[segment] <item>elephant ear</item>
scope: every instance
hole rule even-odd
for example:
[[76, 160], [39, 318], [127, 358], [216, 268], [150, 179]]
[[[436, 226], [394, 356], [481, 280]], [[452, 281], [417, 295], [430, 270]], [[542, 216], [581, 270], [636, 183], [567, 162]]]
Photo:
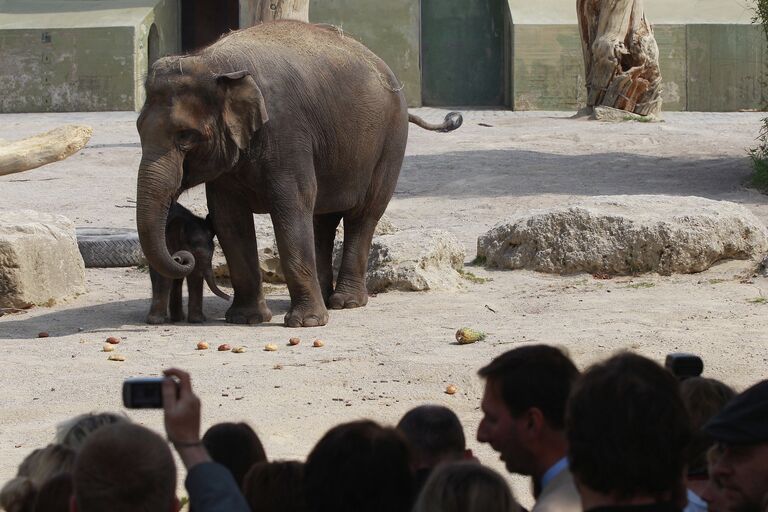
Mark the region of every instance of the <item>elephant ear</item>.
[[269, 120], [263, 95], [251, 75], [245, 70], [217, 76], [217, 82], [224, 95], [223, 119], [229, 134], [239, 149], [243, 150], [247, 148], [254, 133]]

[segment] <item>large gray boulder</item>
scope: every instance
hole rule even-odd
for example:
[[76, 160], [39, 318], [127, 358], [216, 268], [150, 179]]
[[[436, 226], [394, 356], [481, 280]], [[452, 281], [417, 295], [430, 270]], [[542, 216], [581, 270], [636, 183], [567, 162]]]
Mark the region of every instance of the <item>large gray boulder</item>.
[[484, 261], [486, 266], [507, 269], [526, 269], [554, 273], [596, 272], [621, 275], [643, 272], [656, 272], [663, 275], [701, 272], [720, 260], [757, 258], [768, 249], [768, 229], [746, 208], [734, 203], [701, 198], [647, 195], [643, 196], [600, 196], [566, 206], [517, 214], [500, 223], [478, 239], [477, 253], [479, 261]]
[[67, 217], [28, 210], [0, 212], [0, 307], [25, 308], [33, 305], [50, 306], [85, 293], [85, 267], [78, 248], [74, 224]]
[[378, 236], [374, 238], [369, 256], [367, 274], [367, 287], [370, 293], [374, 293], [391, 290], [410, 291], [441, 290], [454, 290], [462, 287], [462, 277], [458, 271], [462, 269], [465, 256], [465, 248], [454, 236], [445, 231], [433, 229], [406, 229], [395, 233]]

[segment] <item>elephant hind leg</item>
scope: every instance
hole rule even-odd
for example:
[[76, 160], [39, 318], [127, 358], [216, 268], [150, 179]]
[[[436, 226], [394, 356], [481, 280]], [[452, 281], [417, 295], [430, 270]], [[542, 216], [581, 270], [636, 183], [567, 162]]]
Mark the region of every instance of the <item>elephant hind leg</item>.
[[373, 179], [367, 196], [361, 208], [344, 214], [345, 236], [342, 261], [334, 292], [329, 299], [329, 304], [332, 309], [338, 309], [360, 307], [367, 304], [368, 298], [366, 283], [367, 264], [373, 235], [379, 220], [384, 213], [393, 194], [396, 186], [403, 160], [407, 135], [407, 120], [404, 129], [393, 129], [392, 133], [386, 138], [387, 142], [373, 172]]
[[333, 214], [315, 215], [314, 220], [315, 252], [318, 281], [324, 302], [328, 305], [329, 298], [333, 292], [333, 267], [332, 263], [336, 230], [341, 219], [341, 213], [331, 213]]
[[345, 218], [345, 226], [343, 255], [335, 290], [329, 299], [329, 307], [333, 309], [340, 309], [361, 307], [367, 305], [368, 295], [365, 280], [368, 257], [372, 239], [378, 220], [374, 217], [365, 216], [357, 218]]

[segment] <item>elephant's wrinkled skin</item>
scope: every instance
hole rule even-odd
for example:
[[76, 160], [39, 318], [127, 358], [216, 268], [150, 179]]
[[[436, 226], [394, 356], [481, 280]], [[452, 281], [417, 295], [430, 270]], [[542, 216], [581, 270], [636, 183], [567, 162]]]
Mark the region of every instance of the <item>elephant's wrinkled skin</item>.
[[[190, 323], [200, 323], [206, 320], [202, 308], [203, 280], [215, 294], [229, 301], [229, 296], [217, 287], [213, 273], [212, 262], [214, 247], [213, 239], [215, 235], [210, 217], [202, 218], [196, 216], [178, 203], [173, 203], [169, 211], [166, 229], [166, 243], [170, 251], [188, 251], [194, 256], [195, 264], [193, 271], [186, 277], [188, 293], [188, 313], [187, 318]], [[167, 322], [170, 306], [170, 321], [175, 322], [184, 320], [182, 293], [183, 279], [171, 279], [160, 274], [150, 265], [150, 275], [152, 286], [152, 301], [146, 321], [150, 324], [159, 324]]]
[[[263, 295], [252, 213], [270, 213], [292, 303], [283, 321], [289, 326], [323, 326], [328, 320], [327, 306], [338, 309], [366, 305], [365, 271], [373, 232], [395, 189], [405, 149], [409, 117], [400, 84], [387, 66], [364, 46], [332, 28], [279, 20], [232, 33], [195, 55], [159, 59], [152, 67], [146, 81], [147, 100], [137, 122], [143, 153], [138, 176], [137, 223], [141, 244], [149, 263], [164, 275], [179, 278], [190, 271], [194, 263], [190, 254], [183, 251], [170, 255], [163, 236], [168, 205], [184, 190], [205, 182], [209, 211], [213, 214], [215, 230], [227, 259], [235, 298], [225, 317], [232, 323], [258, 323], [272, 319]], [[345, 236], [341, 268], [334, 288], [331, 260], [336, 226], [344, 218]], [[429, 129], [447, 131], [460, 125], [460, 115], [440, 125], [426, 125], [413, 115], [410, 119]]]

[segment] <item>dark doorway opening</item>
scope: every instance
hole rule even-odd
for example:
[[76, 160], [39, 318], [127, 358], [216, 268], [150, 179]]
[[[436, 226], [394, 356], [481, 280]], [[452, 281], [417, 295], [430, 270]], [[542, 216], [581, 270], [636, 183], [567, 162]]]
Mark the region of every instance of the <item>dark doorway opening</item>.
[[182, 26], [182, 50], [188, 52], [204, 47], [218, 40], [221, 35], [239, 28], [239, 0], [182, 0], [181, 22]]
[[504, 106], [505, 73], [504, 58], [505, 29], [504, 18], [506, 0], [422, 0], [421, 60], [422, 64], [422, 103], [426, 106]]

